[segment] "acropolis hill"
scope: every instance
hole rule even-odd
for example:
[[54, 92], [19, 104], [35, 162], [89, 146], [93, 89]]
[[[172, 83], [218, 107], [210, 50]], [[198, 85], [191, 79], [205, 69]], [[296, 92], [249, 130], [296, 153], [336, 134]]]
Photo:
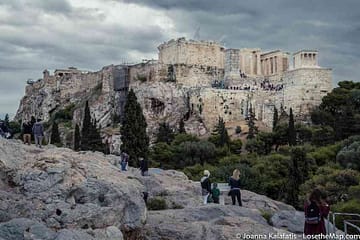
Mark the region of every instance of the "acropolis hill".
[[[287, 112], [292, 108], [297, 121], [309, 121], [309, 110], [320, 104], [322, 97], [332, 90], [332, 69], [320, 67], [318, 63], [318, 50], [301, 50], [291, 55], [280, 50], [265, 52], [258, 48], [227, 49], [217, 42], [188, 40], [181, 38], [175, 40], [171, 40], [158, 46], [158, 60], [149, 60], [136, 64], [125, 64], [105, 66], [99, 72], [85, 72], [72, 67], [68, 69], [57, 69], [52, 76], [46, 69], [42, 78], [35, 82], [30, 82], [26, 88], [26, 94], [22, 100], [15, 119], [28, 119], [32, 116], [48, 121], [54, 113], [72, 104], [75, 108], [71, 130], [76, 122], [80, 124], [84, 100], [90, 100], [90, 107], [98, 122], [103, 128], [112, 125], [113, 116], [122, 116], [126, 93], [130, 88], [134, 89], [143, 108], [149, 127], [149, 133], [157, 132], [158, 123], [164, 121], [175, 127], [181, 119], [185, 119], [185, 127], [187, 131], [200, 135], [206, 134], [212, 130], [220, 116], [228, 123], [244, 122], [251, 106], [259, 123], [271, 127], [274, 109], [283, 109]], [[116, 133], [106, 133], [111, 136]]]

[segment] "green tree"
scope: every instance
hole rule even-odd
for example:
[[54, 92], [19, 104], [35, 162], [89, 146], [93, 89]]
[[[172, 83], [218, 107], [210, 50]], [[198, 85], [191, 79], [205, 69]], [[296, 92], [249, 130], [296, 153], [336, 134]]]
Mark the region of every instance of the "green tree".
[[160, 123], [159, 122], [159, 127], [158, 132], [156, 138], [157, 139], [156, 142], [164, 142], [168, 144], [170, 144], [173, 140], [175, 135], [173, 130], [169, 125], [168, 123], [164, 122]]
[[137, 166], [137, 161], [139, 157], [147, 158], [149, 150], [149, 138], [146, 132], [147, 124], [142, 109], [140, 105], [137, 101], [137, 98], [132, 88], [127, 95], [127, 101], [125, 105], [124, 112], [124, 117], [122, 125], [120, 129], [121, 134], [122, 146], [121, 146], [123, 151], [129, 154], [131, 160], [133, 160], [133, 165]]
[[218, 147], [229, 146], [230, 138], [227, 131], [224, 120], [220, 117], [219, 116], [218, 123], [216, 126], [212, 134], [215, 136], [214, 141], [213, 143]]
[[[197, 149], [197, 153], [196, 154], [198, 157], [201, 165], [204, 166], [205, 162], [209, 162], [210, 162], [213, 157], [214, 157], [216, 148], [214, 144], [208, 141], [204, 140], [201, 140], [195, 144]], [[207, 161], [206, 160], [207, 158]]]
[[90, 110], [89, 105], [87, 100], [85, 104], [85, 105], [83, 122], [81, 132], [81, 142], [80, 146], [81, 150], [85, 151], [89, 150], [92, 151], [96, 151], [105, 152], [105, 148], [100, 134], [100, 129], [97, 128], [97, 125], [96, 120], [91, 118]]
[[279, 124], [275, 127], [274, 138], [275, 150], [277, 151], [279, 147], [279, 146], [288, 144], [288, 135], [289, 137], [288, 130], [289, 132], [288, 124]]
[[87, 150], [91, 150], [89, 145], [90, 145], [90, 133], [92, 129], [92, 125], [90, 111], [88, 101], [86, 101], [85, 105], [84, 114], [81, 132], [81, 145], [80, 149], [85, 151]]
[[337, 154], [336, 159], [343, 167], [348, 168], [354, 169], [360, 171], [360, 141], [356, 141], [351, 144], [352, 145], [346, 146]]
[[80, 133], [80, 129], [78, 125], [78, 124], [75, 125], [74, 140], [74, 149], [75, 151], [79, 151], [80, 149], [80, 144], [81, 138]]
[[360, 84], [357, 82], [348, 81], [338, 82], [339, 87], [333, 89], [330, 93], [323, 97], [322, 102], [319, 107], [312, 112], [311, 117], [314, 124], [325, 126], [330, 126], [334, 129], [335, 133], [335, 140], [339, 140], [344, 139], [352, 135], [360, 134]]
[[299, 197], [300, 187], [301, 183], [304, 182], [303, 175], [300, 168], [300, 163], [305, 161], [306, 157], [305, 151], [301, 148], [297, 147], [298, 148], [293, 148], [291, 152], [291, 159], [289, 169], [288, 181], [287, 190], [287, 199], [286, 197], [287, 203], [288, 203], [296, 207], [298, 206], [299, 202], [298, 195]]
[[278, 111], [276, 107], [274, 107], [273, 122], [273, 131], [274, 131], [278, 123], [279, 118], [278, 113]]
[[181, 133], [179, 134], [186, 133], [184, 121], [182, 118], [179, 123], [179, 131], [177, 132]]
[[247, 139], [251, 139], [255, 138], [256, 134], [258, 133], [258, 129], [255, 125], [255, 114], [253, 110], [251, 105], [250, 104], [249, 114], [249, 118], [247, 123], [249, 128], [248, 135], [247, 134]]
[[9, 116], [7, 113], [4, 118], [4, 122], [5, 126], [9, 127], [10, 119], [9, 121]]
[[155, 144], [151, 147], [150, 156], [153, 162], [157, 163], [161, 168], [168, 169], [174, 169], [178, 168], [177, 163], [177, 161], [174, 161], [174, 147], [171, 146], [164, 142], [160, 142]]
[[288, 137], [289, 137], [288, 141], [290, 146], [295, 146], [296, 144], [296, 136], [295, 125], [293, 113], [292, 108], [290, 108], [289, 123], [289, 130], [288, 135], [289, 133]]
[[243, 145], [241, 139], [238, 139], [230, 141], [229, 148], [229, 149], [232, 154], [239, 154], [241, 153], [242, 145]]
[[60, 133], [59, 132], [58, 125], [56, 121], [55, 120], [52, 126], [51, 135], [51, 143], [59, 146], [60, 145], [61, 145]]

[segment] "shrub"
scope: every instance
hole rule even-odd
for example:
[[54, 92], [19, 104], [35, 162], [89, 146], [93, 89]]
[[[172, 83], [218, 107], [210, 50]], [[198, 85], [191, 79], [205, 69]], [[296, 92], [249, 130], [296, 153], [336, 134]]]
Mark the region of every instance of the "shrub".
[[147, 201], [147, 208], [150, 210], [164, 210], [168, 208], [166, 203], [165, 199], [164, 199], [160, 197], [154, 197], [156, 198], [152, 198]]
[[360, 141], [356, 142], [353, 142], [351, 145], [347, 146], [346, 146], [337, 154], [336, 159], [343, 167], [350, 168], [360, 171], [360, 160], [359, 162], [360, 156]]
[[67, 106], [63, 109], [60, 109], [59, 111], [55, 113], [54, 120], [72, 120], [73, 116], [73, 113], [75, 109], [75, 104], [71, 104]]

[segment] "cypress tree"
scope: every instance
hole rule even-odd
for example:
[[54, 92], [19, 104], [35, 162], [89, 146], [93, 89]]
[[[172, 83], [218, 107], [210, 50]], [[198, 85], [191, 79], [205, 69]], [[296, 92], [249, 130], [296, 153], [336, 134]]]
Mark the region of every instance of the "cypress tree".
[[9, 116], [7, 113], [4, 118], [4, 123], [6, 127], [9, 127], [9, 121], [10, 123]]
[[254, 136], [258, 133], [258, 129], [255, 125], [255, 114], [253, 110], [252, 111], [252, 107], [250, 104], [249, 114], [249, 118], [247, 123], [249, 128], [248, 135], [247, 134], [247, 139], [252, 139], [256, 137]]
[[288, 141], [290, 146], [295, 146], [296, 144], [296, 134], [295, 129], [294, 118], [292, 108], [290, 108], [289, 123], [289, 131], [288, 135], [289, 139]]
[[80, 130], [78, 124], [75, 125], [74, 140], [74, 150], [76, 151], [80, 150], [80, 139], [81, 141]]
[[89, 146], [90, 140], [90, 134], [92, 126], [90, 111], [88, 103], [88, 101], [86, 101], [85, 105], [83, 122], [81, 132], [81, 150], [91, 150]]
[[61, 145], [61, 141], [59, 132], [58, 125], [55, 120], [52, 126], [51, 137], [51, 142], [52, 144]]
[[273, 123], [273, 129], [272, 130], [274, 131], [278, 123], [279, 118], [278, 113], [278, 111], [276, 107], [274, 107]]
[[181, 134], [182, 133], [186, 133], [184, 122], [184, 121], [182, 118], [179, 123], [179, 133]]
[[228, 146], [229, 146], [230, 140], [223, 118], [219, 117], [218, 122], [218, 123], [215, 127], [212, 134], [215, 135], [215, 139], [214, 144], [219, 147]]
[[104, 152], [104, 147], [100, 133], [100, 129], [97, 128], [97, 125], [96, 120], [91, 118], [89, 105], [87, 100], [86, 103], [84, 113], [83, 123], [81, 131], [81, 142], [80, 146], [81, 150], [85, 150], [98, 151]]
[[220, 146], [229, 145], [230, 140], [227, 130], [225, 126], [225, 121], [224, 123], [223, 118], [219, 118], [219, 127], [220, 143], [219, 141], [220, 145]]
[[132, 161], [133, 165], [137, 166], [137, 158], [142, 157], [147, 158], [148, 154], [149, 144], [149, 138], [146, 132], [147, 124], [142, 109], [140, 105], [137, 101], [137, 98], [132, 88], [127, 95], [127, 99], [124, 110], [124, 117], [122, 125], [120, 129], [122, 143], [123, 143], [121, 147], [123, 151], [127, 153]]
[[304, 149], [296, 147], [291, 150], [291, 159], [289, 167], [289, 171], [288, 180], [289, 184], [287, 186], [287, 203], [288, 203], [296, 207], [298, 206], [299, 200], [298, 198], [300, 190], [300, 185], [305, 182], [304, 176], [308, 174], [303, 172], [307, 170], [303, 167], [301, 168], [300, 164], [303, 164], [306, 160], [306, 154]]

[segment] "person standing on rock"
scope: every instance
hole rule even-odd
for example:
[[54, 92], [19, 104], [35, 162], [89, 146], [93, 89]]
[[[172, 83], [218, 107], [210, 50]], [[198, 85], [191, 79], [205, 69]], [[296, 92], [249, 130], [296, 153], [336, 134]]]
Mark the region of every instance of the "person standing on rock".
[[241, 195], [240, 188], [241, 184], [240, 179], [240, 172], [237, 168], [233, 171], [233, 175], [230, 177], [229, 182], [230, 190], [229, 195], [231, 196], [232, 200], [232, 204], [235, 205], [236, 203], [236, 198], [240, 207], [241, 205], [242, 207]]
[[31, 141], [32, 127], [30, 123], [30, 122], [26, 121], [28, 122], [24, 122], [22, 126], [23, 139], [23, 143], [26, 144], [31, 145]]
[[307, 201], [305, 202], [304, 207], [305, 221], [304, 230], [304, 234], [306, 235], [310, 235], [314, 236], [310, 238], [315, 239], [315, 235], [322, 234], [326, 235], [325, 221], [325, 217], [326, 219], [329, 213], [330, 209], [330, 208], [328, 204], [322, 197], [321, 191], [318, 189], [314, 189], [311, 193]]
[[44, 136], [44, 132], [43, 125], [41, 122], [41, 119], [38, 119], [36, 123], [33, 125], [32, 130], [34, 137], [35, 141], [35, 145], [40, 148], [42, 147], [42, 141]]
[[211, 194], [211, 182], [209, 178], [210, 176], [210, 172], [208, 170], [204, 170], [204, 175], [201, 179], [201, 186], [202, 190], [203, 202], [205, 204], [207, 204], [209, 195]]
[[120, 160], [121, 170], [123, 171], [127, 171], [128, 163], [129, 155], [127, 153], [123, 152], [121, 155], [121, 162]]
[[148, 176], [148, 161], [141, 157], [140, 160], [140, 168], [142, 176]]

